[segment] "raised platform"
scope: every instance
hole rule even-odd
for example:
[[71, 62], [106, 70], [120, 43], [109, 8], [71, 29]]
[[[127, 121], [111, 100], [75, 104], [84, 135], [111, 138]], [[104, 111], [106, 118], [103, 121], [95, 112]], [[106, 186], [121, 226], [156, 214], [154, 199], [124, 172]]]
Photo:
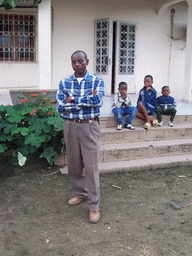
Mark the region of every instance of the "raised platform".
[[[176, 99], [177, 105], [177, 115], [192, 115], [192, 104], [184, 102], [183, 103], [181, 99]], [[111, 111], [112, 102], [113, 100], [113, 96], [104, 96], [104, 103], [102, 108], [101, 109], [101, 117], [113, 117], [113, 115]], [[2, 104], [4, 105], [9, 104], [13, 104], [9, 91], [9, 89], [0, 89], [0, 105]], [[138, 95], [136, 94], [130, 94], [130, 98], [133, 106], [136, 106]], [[41, 91], [43, 89], [31, 88], [25, 88], [17, 90], [20, 91], [26, 90], [30, 91], [30, 89], [33, 93], [35, 90], [39, 90]], [[56, 89], [50, 89], [54, 91], [56, 96]], [[54, 98], [54, 95], [50, 96]], [[16, 90], [15, 88], [14, 91]]]

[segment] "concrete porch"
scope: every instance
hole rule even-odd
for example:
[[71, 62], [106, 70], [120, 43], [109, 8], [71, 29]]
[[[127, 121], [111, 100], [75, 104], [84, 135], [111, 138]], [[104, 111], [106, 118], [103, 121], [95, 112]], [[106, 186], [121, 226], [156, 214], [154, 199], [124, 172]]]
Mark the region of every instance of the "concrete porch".
[[[192, 115], [192, 104], [183, 102], [181, 99], [175, 99], [177, 103], [177, 115]], [[104, 101], [103, 106], [101, 109], [101, 117], [113, 117], [113, 115], [111, 111], [112, 102], [113, 100], [113, 96], [104, 96]], [[0, 92], [0, 105], [2, 104], [4, 105], [8, 104], [12, 104], [12, 101], [9, 92], [9, 90], [5, 89], [1, 89]], [[129, 96], [131, 100], [133, 106], [136, 106], [138, 95], [136, 94], [130, 94]], [[28, 88], [22, 88], [25, 89], [30, 89]], [[35, 88], [34, 89], [35, 91]]]

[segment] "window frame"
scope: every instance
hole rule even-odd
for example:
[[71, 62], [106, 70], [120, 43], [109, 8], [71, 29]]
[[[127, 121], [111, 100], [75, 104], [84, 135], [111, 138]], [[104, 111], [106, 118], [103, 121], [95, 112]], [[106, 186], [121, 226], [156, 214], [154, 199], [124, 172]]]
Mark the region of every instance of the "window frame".
[[[4, 16], [8, 15], [10, 17], [18, 17], [18, 20], [16, 24], [11, 24], [11, 31], [9, 30], [7, 34], [11, 33], [12, 36], [11, 42], [9, 47], [11, 52], [13, 53], [11, 57], [9, 53], [8, 51], [8, 57], [2, 56], [0, 56], [0, 63], [31, 63], [37, 63], [38, 52], [37, 51], [38, 35], [37, 31], [38, 27], [38, 16], [37, 11], [27, 12], [22, 10], [18, 12], [6, 12], [1, 10], [1, 7], [0, 9], [0, 16], [4, 17]], [[20, 25], [22, 26], [22, 22], [21, 24], [18, 23], [21, 21], [25, 21], [26, 15], [30, 23], [31, 19], [32, 16], [34, 20], [31, 22], [36, 22], [32, 25], [27, 24], [30, 29], [33, 28], [33, 31], [28, 30], [26, 33], [26, 31], [22, 31], [18, 32], [19, 26]], [[19, 51], [19, 40], [21, 40], [24, 40], [23, 46], [20, 42], [20, 48], [24, 48], [25, 49], [32, 48], [31, 56], [25, 56], [25, 52], [23, 57], [18, 55], [22, 55], [22, 51]], [[31, 42], [31, 46], [30, 43], [25, 45], [25, 36], [26, 36], [26, 40], [30, 40]], [[31, 40], [30, 36], [30, 33], [34, 34]], [[19, 32], [21, 36], [20, 39], [19, 38], [18, 34]], [[5, 53], [5, 51], [3, 51], [3, 56]], [[12, 35], [12, 34], [16, 33], [16, 35]], [[1, 49], [2, 47], [2, 43], [0, 47]], [[0, 33], [2, 33], [1, 29]], [[3, 45], [5, 48], [7, 47]]]

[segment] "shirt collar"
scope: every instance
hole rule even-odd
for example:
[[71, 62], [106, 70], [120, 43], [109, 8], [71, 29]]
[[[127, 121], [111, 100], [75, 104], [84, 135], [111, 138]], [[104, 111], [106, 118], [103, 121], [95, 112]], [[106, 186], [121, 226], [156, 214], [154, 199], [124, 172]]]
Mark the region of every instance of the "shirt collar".
[[169, 95], [166, 97], [162, 95], [164, 99], [169, 99]]
[[[90, 80], [90, 78], [91, 80], [88, 70], [82, 80]], [[76, 76], [75, 78], [75, 72], [72, 76], [72, 80], [77, 80]]]

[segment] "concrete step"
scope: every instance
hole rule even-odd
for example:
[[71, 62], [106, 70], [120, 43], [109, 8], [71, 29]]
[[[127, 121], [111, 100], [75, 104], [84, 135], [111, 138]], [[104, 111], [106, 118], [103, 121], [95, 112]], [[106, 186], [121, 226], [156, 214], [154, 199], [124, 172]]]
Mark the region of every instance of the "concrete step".
[[[171, 156], [164, 156], [164, 157], [140, 159], [127, 161], [111, 162], [103, 163], [99, 163], [99, 167], [100, 173], [121, 172], [135, 171], [148, 170], [154, 170], [158, 168], [164, 168], [180, 166], [185, 166], [192, 165], [192, 154], [185, 154], [187, 155]], [[62, 174], [66, 174], [68, 173], [67, 166], [62, 166], [61, 165], [60, 170]]]
[[[133, 171], [148, 170], [152, 169], [154, 170], [158, 168], [166, 168], [170, 167], [183, 166], [192, 165], [192, 154], [184, 154], [186, 155], [167, 156], [150, 158], [140, 159], [127, 161], [111, 162], [103, 163], [99, 163], [99, 168], [100, 172], [106, 172], [104, 173], [111, 172], [120, 172]], [[65, 174], [67, 169], [61, 168], [64, 172]]]
[[152, 127], [147, 131], [143, 128], [138, 126], [137, 125], [135, 130], [121, 129], [123, 130], [116, 130], [116, 127], [110, 128], [102, 128], [101, 131], [101, 144], [105, 144], [126, 143], [142, 141], [148, 141], [152, 140], [153, 141], [163, 140], [170, 139], [168, 140], [175, 139], [188, 138], [192, 138], [192, 124], [185, 123], [183, 124], [174, 124], [174, 127], [170, 127], [167, 125], [163, 125], [161, 128], [160, 126], [156, 127]]
[[[177, 124], [173, 127], [164, 126], [162, 127], [152, 127], [148, 132], [142, 128], [138, 126], [136, 130], [129, 130], [125, 129], [118, 131], [114, 128], [101, 128], [101, 134], [102, 138], [101, 139], [102, 143], [99, 158], [99, 163], [104, 163], [114, 165], [114, 162], [119, 163], [129, 161], [135, 161], [137, 162], [141, 160], [142, 162], [149, 158], [149, 159], [163, 157], [167, 156], [169, 157], [174, 156], [178, 159], [183, 155], [192, 154], [192, 124], [183, 123], [185, 124]], [[65, 156], [61, 155], [55, 160], [55, 164], [62, 166], [63, 165], [67, 165], [67, 157], [65, 153]]]
[[[111, 117], [100, 117], [100, 120], [101, 128], [105, 128], [116, 127], [116, 120], [114, 116], [109, 116]], [[188, 124], [192, 123], [192, 115], [176, 115], [174, 120], [174, 124], [183, 124], [188, 123]], [[132, 125], [134, 126], [138, 126], [142, 127], [144, 125], [145, 121], [137, 118], [137, 117], [132, 121]], [[170, 118], [171, 117], [163, 115], [162, 117], [164, 122], [164, 126], [168, 125], [168, 122]], [[152, 118], [156, 118], [156, 116], [149, 116]], [[124, 121], [125, 123], [125, 119], [124, 117]]]
[[105, 144], [101, 146], [101, 147], [99, 158], [99, 163], [110, 162], [128, 161], [132, 160], [141, 159], [166, 156], [181, 155], [188, 154], [192, 153], [192, 139], [188, 138], [186, 139], [165, 140], [155, 141], [147, 141], [141, 142], [123, 143]]

